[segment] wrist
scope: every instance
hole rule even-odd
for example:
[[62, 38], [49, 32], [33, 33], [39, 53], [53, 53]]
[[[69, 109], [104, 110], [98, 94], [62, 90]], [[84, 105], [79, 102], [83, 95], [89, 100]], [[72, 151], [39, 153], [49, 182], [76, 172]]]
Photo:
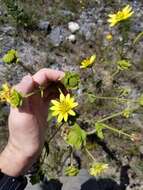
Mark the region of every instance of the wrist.
[[32, 162], [30, 157], [27, 157], [21, 154], [20, 152], [10, 145], [7, 145], [3, 152], [0, 155], [0, 168], [1, 172], [7, 175], [15, 177], [22, 175], [24, 175], [24, 173], [28, 170], [32, 163], [30, 162]]

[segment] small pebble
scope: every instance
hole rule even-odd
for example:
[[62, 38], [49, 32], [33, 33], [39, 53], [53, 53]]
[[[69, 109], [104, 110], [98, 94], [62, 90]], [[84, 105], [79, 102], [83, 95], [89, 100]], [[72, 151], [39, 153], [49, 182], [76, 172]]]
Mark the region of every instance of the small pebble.
[[80, 27], [78, 23], [74, 22], [69, 22], [68, 25], [68, 29], [73, 33], [74, 33], [80, 29]]
[[71, 42], [73, 43], [76, 42], [76, 36], [73, 34], [70, 35], [66, 38]]

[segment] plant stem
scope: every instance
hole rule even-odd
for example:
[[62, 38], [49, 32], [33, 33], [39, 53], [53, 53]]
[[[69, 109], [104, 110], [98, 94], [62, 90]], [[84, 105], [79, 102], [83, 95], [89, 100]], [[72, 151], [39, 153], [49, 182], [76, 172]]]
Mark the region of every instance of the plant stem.
[[122, 131], [109, 126], [106, 126], [106, 128], [115, 132], [119, 133], [119, 136], [121, 134], [130, 138], [131, 140], [131, 135], [128, 134]]
[[70, 161], [70, 165], [73, 166], [73, 148], [71, 146], [71, 148]]
[[24, 98], [27, 98], [36, 94], [38, 92], [32, 92], [26, 95], [24, 95]]
[[123, 111], [117, 113], [115, 113], [102, 119], [97, 121], [97, 122], [101, 123], [99, 122], [103, 122], [112, 118], [119, 116], [123, 114]]
[[[60, 130], [64, 123], [63, 123], [58, 127], [58, 129], [55, 131], [55, 133], [52, 135], [47, 142], [48, 145], [53, 139], [59, 131]], [[42, 158], [41, 164], [43, 164], [46, 157], [46, 154], [47, 154], [46, 150], [45, 150], [43, 158]], [[45, 149], [46, 149], [46, 148]]]
[[[120, 130], [114, 128], [107, 125], [104, 127], [110, 130], [119, 134], [120, 136], [121, 134], [130, 138], [131, 140], [131, 135], [124, 132]], [[96, 133], [96, 129], [93, 130], [89, 132], [87, 132], [87, 135], [91, 135], [95, 133]]]
[[143, 35], [143, 32], [140, 32], [136, 37], [133, 42], [133, 45], [135, 45], [140, 39]]
[[120, 69], [118, 67], [117, 69], [112, 75], [112, 77], [116, 77], [114, 76], [117, 75], [120, 71]]
[[94, 157], [89, 151], [86, 147], [85, 150], [91, 159], [96, 162], [95, 158]]
[[[24, 95], [24, 98], [27, 98], [36, 94], [41, 93], [41, 96], [43, 98], [43, 91], [44, 91], [44, 88], [43, 87], [39, 87], [39, 89], [26, 95]], [[42, 93], [41, 92], [42, 92]]]
[[111, 100], [124, 101], [128, 101], [137, 102], [137, 100], [129, 99], [116, 97], [105, 97], [99, 96], [95, 96], [96, 99]]
[[35, 73], [28, 68], [28, 67], [23, 64], [23, 62], [19, 61], [18, 64], [26, 71], [32, 75]]
[[59, 131], [64, 124], [65, 123], [61, 123], [57, 130], [55, 132], [49, 139], [47, 142], [49, 144]]
[[[131, 135], [128, 134], [120, 130], [114, 128], [107, 125], [104, 127], [106, 128], [115, 132], [116, 132], [120, 135], [121, 134], [130, 138], [131, 138]], [[97, 121], [97, 123], [105, 122], [105, 121], [118, 116], [123, 114], [123, 111], [116, 113], [102, 119]], [[90, 135], [96, 133], [96, 129], [93, 130], [89, 132], [87, 132], [87, 135]]]

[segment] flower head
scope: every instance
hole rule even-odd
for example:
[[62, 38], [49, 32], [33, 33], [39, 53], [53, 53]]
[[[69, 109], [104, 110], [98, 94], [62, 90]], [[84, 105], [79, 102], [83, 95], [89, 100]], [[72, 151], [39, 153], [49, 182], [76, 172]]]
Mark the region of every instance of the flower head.
[[80, 68], [84, 69], [92, 66], [96, 59], [96, 55], [95, 54], [90, 57], [85, 59], [81, 62], [81, 64]]
[[111, 27], [115, 26], [115, 25], [121, 21], [125, 20], [131, 17], [133, 14], [134, 13], [131, 6], [129, 5], [126, 6], [121, 10], [116, 13], [107, 15], [109, 16], [108, 22], [109, 22]]
[[97, 176], [103, 173], [103, 171], [104, 173], [107, 168], [108, 170], [108, 164], [102, 163], [96, 162], [98, 163], [93, 163], [90, 169], [90, 171], [89, 171], [92, 176]]
[[74, 116], [77, 114], [73, 111], [73, 107], [74, 108], [79, 105], [78, 104], [77, 101], [76, 103], [73, 97], [70, 97], [70, 94], [65, 95], [61, 92], [59, 101], [55, 100], [53, 100], [51, 101], [53, 105], [50, 109], [53, 111], [52, 114], [52, 116], [58, 116], [58, 123], [60, 123], [63, 119], [66, 123], [68, 119], [68, 117], [69, 115]]

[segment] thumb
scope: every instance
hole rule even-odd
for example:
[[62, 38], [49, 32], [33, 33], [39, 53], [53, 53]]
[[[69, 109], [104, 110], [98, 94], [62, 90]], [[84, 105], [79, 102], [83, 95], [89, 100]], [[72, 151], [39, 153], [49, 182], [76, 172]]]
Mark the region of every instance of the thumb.
[[34, 89], [34, 82], [32, 76], [28, 75], [27, 75], [24, 77], [23, 78], [20, 83], [15, 86], [14, 85], [14, 89], [16, 89], [16, 90], [24, 95], [25, 95], [32, 92]]

